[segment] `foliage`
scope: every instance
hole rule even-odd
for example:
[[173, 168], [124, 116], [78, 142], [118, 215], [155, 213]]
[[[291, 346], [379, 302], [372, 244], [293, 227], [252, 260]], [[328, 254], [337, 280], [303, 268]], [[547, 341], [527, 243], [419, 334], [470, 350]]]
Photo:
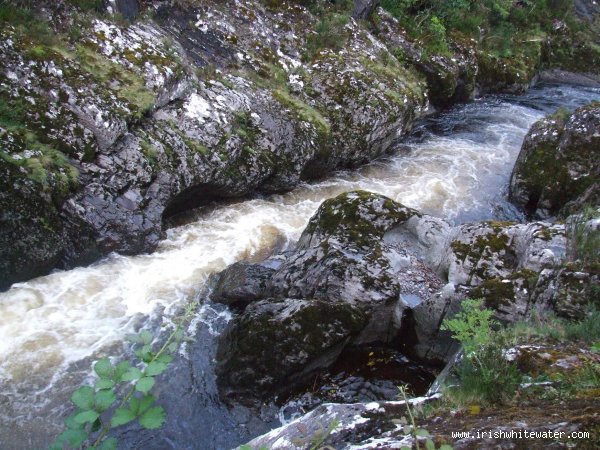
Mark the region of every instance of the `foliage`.
[[440, 330], [448, 330], [452, 332], [452, 337], [456, 339], [461, 343], [466, 354], [471, 355], [476, 351], [489, 343], [492, 335], [492, 326], [494, 322], [492, 319], [493, 311], [489, 309], [483, 308], [484, 299], [468, 299], [463, 301], [461, 305], [462, 310], [451, 319], [445, 319]]
[[305, 47], [305, 58], [309, 60], [314, 59], [322, 50], [329, 49], [336, 51], [341, 50], [348, 38], [348, 33], [344, 27], [348, 24], [350, 17], [346, 14], [333, 13], [325, 16], [319, 20], [314, 33], [310, 34], [307, 39]]
[[184, 315], [163, 343], [155, 350], [156, 343], [152, 334], [146, 330], [127, 337], [134, 345], [134, 353], [140, 363], [134, 364], [126, 360], [115, 364], [105, 357], [94, 364], [94, 371], [98, 378], [93, 386], [85, 385], [78, 388], [70, 398], [76, 410], [65, 420], [66, 430], [60, 434], [49, 448], [51, 450], [61, 450], [65, 448], [80, 448], [104, 450], [112, 450], [117, 448], [117, 439], [108, 435], [113, 429], [135, 421], [144, 429], [156, 429], [162, 426], [166, 418], [164, 409], [156, 404], [156, 400], [151, 391], [156, 382], [155, 378], [165, 372], [174, 358], [184, 336], [183, 326], [190, 319], [195, 307], [189, 304]]
[[[422, 448], [418, 438], [421, 437], [426, 438], [424, 448], [427, 450], [435, 450], [436, 448], [435, 444], [431, 438], [430, 433], [425, 429], [421, 428], [417, 428], [414, 414], [407, 396], [408, 386], [399, 386], [398, 388], [405, 404], [410, 423], [405, 421], [406, 425], [404, 431], [407, 434], [411, 434], [414, 438], [416, 450], [420, 450]], [[440, 450], [452, 450], [452, 446], [447, 444], [443, 444], [437, 448]], [[409, 447], [403, 446], [400, 450], [410, 450]]]
[[507, 360], [502, 347], [495, 343], [489, 343], [469, 357], [465, 356], [456, 369], [456, 375], [459, 381], [459, 386], [446, 388], [445, 395], [449, 402], [461, 405], [478, 405], [495, 404], [511, 400], [514, 396], [522, 379], [522, 375], [514, 362]]
[[411, 37], [423, 41], [427, 52], [443, 53], [450, 35], [457, 32], [481, 41], [483, 48], [500, 56], [510, 56], [514, 47], [519, 46], [541, 32], [551, 32], [554, 20], [564, 20], [571, 10], [572, 1], [542, 0], [525, 0], [517, 2], [510, 0], [483, 0], [479, 1], [459, 0], [382, 0], [381, 5], [400, 21]]
[[455, 402], [464, 404], [470, 402], [482, 404], [499, 402], [512, 397], [519, 385], [521, 376], [515, 364], [507, 360], [504, 356], [502, 347], [496, 338], [498, 334], [493, 331], [493, 310], [483, 308], [483, 299], [467, 299], [461, 303], [461, 311], [451, 319], [445, 319], [440, 329], [452, 331], [454, 338], [460, 342], [464, 350], [465, 356], [457, 366], [456, 373], [460, 384], [459, 388], [450, 388], [446, 395]]

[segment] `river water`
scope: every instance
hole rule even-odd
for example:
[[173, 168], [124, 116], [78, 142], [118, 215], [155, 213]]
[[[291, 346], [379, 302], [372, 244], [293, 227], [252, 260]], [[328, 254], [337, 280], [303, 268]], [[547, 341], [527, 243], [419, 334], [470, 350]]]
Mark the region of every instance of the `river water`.
[[[600, 90], [563, 86], [540, 86], [521, 96], [501, 96], [487, 97], [430, 117], [420, 123], [393, 156], [382, 158], [353, 172], [338, 172], [326, 179], [299, 187], [287, 194], [241, 200], [198, 210], [191, 222], [168, 230], [167, 237], [153, 254], [130, 257], [111, 255], [91, 266], [58, 272], [16, 285], [0, 295], [0, 449], [23, 449], [48, 444], [48, 435], [55, 432], [70, 392], [88, 375], [92, 361], [103, 356], [118, 356], [123, 354], [123, 336], [158, 317], [167, 317], [178, 306], [195, 298], [209, 276], [240, 259], [259, 260], [295, 241], [322, 201], [349, 190], [363, 189], [384, 194], [404, 204], [457, 223], [487, 219], [521, 219], [518, 213], [506, 200], [507, 183], [525, 134], [534, 122], [560, 106], [570, 109], [600, 98]], [[203, 309], [203, 319], [209, 327], [214, 320], [226, 320], [228, 312]], [[222, 432], [216, 427], [212, 427], [215, 434]]]

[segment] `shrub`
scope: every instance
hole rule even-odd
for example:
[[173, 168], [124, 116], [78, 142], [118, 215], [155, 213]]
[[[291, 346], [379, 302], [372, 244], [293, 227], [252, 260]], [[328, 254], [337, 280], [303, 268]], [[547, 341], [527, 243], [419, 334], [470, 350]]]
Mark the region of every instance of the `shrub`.
[[446, 393], [450, 402], [462, 405], [471, 404], [489, 404], [502, 403], [512, 400], [519, 386], [522, 376], [515, 363], [507, 360], [501, 347], [496, 344], [488, 344], [480, 349], [477, 353], [465, 358], [458, 364], [455, 373], [459, 381], [459, 386], [447, 388]]
[[452, 332], [452, 337], [459, 341], [462, 345], [467, 356], [472, 354], [489, 343], [492, 336], [492, 325], [495, 323], [492, 321], [493, 311], [489, 309], [483, 308], [484, 299], [468, 299], [463, 301], [461, 306], [462, 310], [451, 319], [445, 319], [441, 327], [442, 330], [448, 330]]

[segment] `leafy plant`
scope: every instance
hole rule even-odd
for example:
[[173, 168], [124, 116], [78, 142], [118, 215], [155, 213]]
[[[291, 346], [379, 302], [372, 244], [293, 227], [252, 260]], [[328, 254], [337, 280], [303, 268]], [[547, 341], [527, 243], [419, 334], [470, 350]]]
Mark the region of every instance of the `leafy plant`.
[[98, 378], [94, 384], [81, 386], [71, 395], [71, 401], [76, 409], [65, 421], [66, 430], [62, 432], [50, 446], [49, 450], [61, 450], [66, 447], [105, 450], [113, 450], [117, 448], [117, 439], [109, 436], [111, 430], [134, 421], [145, 429], [156, 429], [162, 426], [166, 417], [164, 409], [156, 404], [156, 400], [151, 391], [156, 382], [155, 378], [166, 371], [173, 359], [184, 336], [183, 326], [193, 314], [194, 306], [189, 304], [183, 317], [162, 344], [155, 350], [156, 343], [153, 335], [145, 329], [138, 334], [127, 336], [134, 345], [134, 354], [140, 362], [136, 364], [126, 360], [115, 364], [105, 357], [94, 364], [94, 371]]
[[[425, 450], [436, 450], [435, 444], [431, 438], [430, 433], [425, 429], [416, 427], [415, 415], [413, 412], [407, 395], [408, 387], [404, 385], [398, 387], [405, 403], [410, 423], [405, 426], [405, 433], [412, 435], [414, 439], [416, 448], [418, 450], [422, 448], [419, 441], [419, 437], [427, 438], [425, 442]], [[453, 447], [447, 444], [442, 444], [437, 450], [452, 450]], [[400, 450], [410, 450], [410, 447], [403, 446]]]
[[441, 329], [450, 330], [455, 338], [462, 344], [465, 356], [455, 369], [459, 382], [459, 386], [447, 389], [447, 395], [453, 401], [459, 403], [490, 403], [502, 401], [513, 397], [519, 385], [521, 376], [515, 364], [505, 358], [499, 337], [501, 333], [495, 333], [492, 327], [495, 323], [492, 319], [493, 310], [483, 308], [483, 299], [468, 299], [462, 302], [462, 310], [451, 319], [444, 319]]
[[452, 318], [444, 320], [440, 329], [443, 330], [448, 330], [452, 332], [452, 337], [456, 339], [461, 343], [466, 354], [471, 355], [477, 350], [489, 343], [492, 335], [492, 327], [495, 323], [492, 319], [493, 311], [489, 309], [483, 308], [484, 299], [468, 299], [463, 301], [461, 305], [462, 310]]

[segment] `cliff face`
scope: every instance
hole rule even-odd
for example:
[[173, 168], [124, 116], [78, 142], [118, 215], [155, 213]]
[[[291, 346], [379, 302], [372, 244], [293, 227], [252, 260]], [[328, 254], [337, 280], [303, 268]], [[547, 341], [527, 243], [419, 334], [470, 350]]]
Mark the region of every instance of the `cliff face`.
[[[405, 134], [431, 103], [443, 105], [472, 98], [478, 84], [488, 90], [521, 90], [528, 86], [541, 62], [541, 50], [531, 60], [527, 71], [488, 63], [483, 71], [477, 42], [457, 37], [445, 54], [424, 56], [419, 43], [410, 41], [396, 20], [379, 8], [368, 22], [351, 19], [344, 7], [323, 3], [318, 16], [297, 1], [134, 1], [84, 2], [65, 0], [55, 2], [35, 1], [32, 10], [14, 6], [32, 3], [19, 1], [1, 8], [0, 85], [0, 169], [2, 176], [0, 231], [0, 289], [56, 268], [88, 263], [111, 251], [132, 254], [154, 250], [162, 235], [166, 218], [213, 200], [244, 195], [254, 191], [269, 192], [289, 190], [301, 180], [320, 176], [333, 168], [357, 166], [391, 150], [394, 142]], [[356, 16], [365, 17], [375, 2], [356, 4]], [[513, 75], [498, 82], [494, 66]], [[99, 14], [95, 8], [107, 10], [118, 15]]]

